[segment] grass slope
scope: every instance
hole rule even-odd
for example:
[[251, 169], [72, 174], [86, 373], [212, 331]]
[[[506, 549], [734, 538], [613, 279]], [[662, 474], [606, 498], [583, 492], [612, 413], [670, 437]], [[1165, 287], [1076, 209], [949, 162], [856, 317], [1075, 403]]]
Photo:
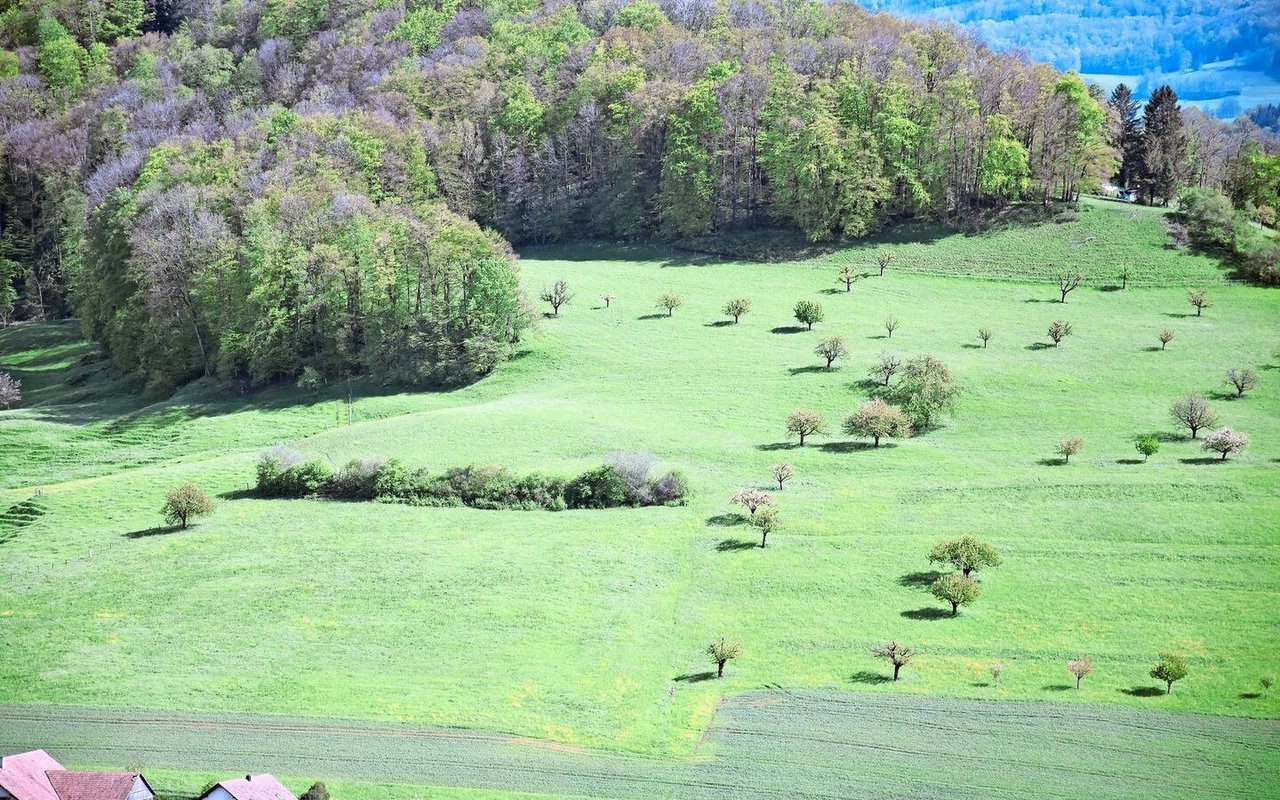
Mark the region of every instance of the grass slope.
[[[1103, 292], [1094, 282], [1059, 306], [1055, 286], [912, 274], [905, 253], [887, 275], [834, 294], [834, 256], [788, 265], [708, 264], [585, 248], [535, 252], [523, 262], [530, 289], [564, 276], [578, 297], [530, 338], [520, 357], [480, 384], [448, 393], [377, 393], [359, 385], [348, 426], [345, 387], [308, 395], [282, 389], [248, 399], [222, 399], [203, 386], [153, 406], [125, 397], [97, 366], [67, 324], [0, 331], [0, 369], [16, 368], [32, 403], [0, 415], [0, 511], [37, 497], [43, 512], [0, 532], [0, 701], [286, 713], [487, 728], [570, 743], [649, 753], [692, 753], [722, 696], [766, 685], [886, 691], [869, 647], [892, 637], [922, 650], [894, 693], [1098, 704], [1277, 718], [1280, 700], [1256, 694], [1259, 675], [1276, 672], [1280, 427], [1280, 375], [1268, 355], [1280, 339], [1280, 294], [1243, 285], [1213, 285], [1214, 308], [1195, 319], [1176, 274], [1162, 287]], [[572, 475], [616, 449], [648, 449], [691, 476], [696, 494], [688, 507], [549, 514], [244, 498], [258, 452], [279, 440], [340, 463], [353, 456], [390, 455], [435, 469], [484, 461]], [[787, 444], [781, 422], [796, 407], [820, 409], [834, 425], [866, 397], [865, 370], [883, 349], [935, 353], [951, 365], [966, 391], [957, 416], [942, 428], [878, 451], [833, 435], [800, 449]], [[1224, 421], [1252, 435], [1253, 449], [1225, 463], [1210, 462], [1172, 427], [1167, 405], [1186, 391], [1216, 392], [1229, 366], [1258, 368], [1264, 383], [1242, 400], [1213, 399]], [[995, 543], [1006, 565], [982, 574], [983, 597], [953, 620], [928, 593], [926, 551], [938, 538], [971, 533]], [[735, 488], [767, 485], [767, 465], [785, 458], [799, 473], [779, 499], [786, 527], [761, 551], [727, 504]], [[163, 491], [188, 479], [224, 496], [216, 516], [181, 534], [156, 530]], [[1043, 268], [1034, 243], [1015, 230], [978, 239], [991, 259], [1015, 259], [1023, 276]], [[1170, 697], [1153, 695], [1148, 671], [1162, 649], [1186, 652], [1193, 672]], [[724, 682], [704, 681], [706, 642], [719, 634], [744, 643]], [[827, 373], [810, 351], [820, 337], [837, 333], [848, 338], [853, 360]], [[801, 297], [821, 300], [828, 316], [813, 332], [795, 332], [790, 307]], [[1097, 665], [1079, 693], [1069, 690], [1065, 661], [1086, 653]], [[718, 308], [732, 296], [750, 296], [755, 308], [738, 326], [724, 326]], [[1136, 463], [1131, 436], [1153, 431], [1167, 440], [1149, 464]], [[1087, 448], [1066, 467], [1057, 464], [1052, 447], [1064, 436], [1084, 436]], [[1071, 320], [1077, 332], [1058, 349], [1045, 349], [1044, 331], [1053, 319]], [[1127, 207], [1099, 208], [1119, 240], [1131, 234]], [[651, 306], [670, 287], [687, 302], [669, 319]], [[1001, 687], [986, 686], [986, 666], [997, 659], [1006, 665]], [[957, 260], [960, 244], [938, 241], [937, 263]], [[1152, 352], [1162, 327], [1178, 332], [1167, 352]], [[881, 320], [892, 313], [902, 324], [891, 340], [882, 339]], [[996, 331], [989, 349], [976, 347], [980, 324]], [[608, 311], [593, 298], [616, 294]]]

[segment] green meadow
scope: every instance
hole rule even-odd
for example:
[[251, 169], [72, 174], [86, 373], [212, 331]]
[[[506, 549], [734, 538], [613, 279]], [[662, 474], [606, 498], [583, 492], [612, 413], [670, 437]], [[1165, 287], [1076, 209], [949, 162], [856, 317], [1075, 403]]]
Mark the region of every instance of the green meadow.
[[[1215, 259], [1164, 248], [1160, 211], [1094, 202], [1071, 221], [967, 235], [924, 230], [801, 261], [753, 265], [655, 250], [585, 246], [528, 250], [521, 261], [528, 294], [562, 278], [576, 295], [557, 317], [541, 319], [514, 359], [477, 384], [450, 392], [408, 392], [355, 382], [308, 393], [285, 387], [237, 398], [200, 383], [153, 404], [104, 364], [71, 322], [0, 330], [0, 367], [24, 381], [25, 401], [0, 417], [0, 702], [288, 714], [481, 729], [618, 752], [683, 757], [695, 754], [723, 698], [764, 687], [1099, 706], [1271, 719], [1280, 718], [1280, 695], [1261, 691], [1259, 678], [1280, 671], [1280, 363], [1280, 292], [1228, 281]], [[545, 513], [255, 498], [249, 491], [259, 453], [278, 442], [339, 465], [354, 457], [391, 456], [434, 471], [475, 463], [574, 476], [614, 451], [645, 450], [688, 475], [694, 492], [685, 506]], [[840, 433], [840, 422], [870, 396], [867, 371], [883, 351], [941, 357], [963, 387], [957, 412], [938, 427], [876, 449]], [[929, 593], [931, 544], [969, 533], [999, 548], [1004, 565], [981, 572], [982, 596], [953, 619]], [[1223, 423], [1250, 434], [1252, 447], [1224, 462], [1184, 436], [1168, 414], [1172, 400], [1191, 391], [1206, 394]], [[763, 550], [728, 499], [740, 488], [770, 488], [769, 465], [790, 461], [797, 474], [776, 497], [784, 525]], [[190, 480], [218, 497], [217, 513], [180, 532], [163, 529], [159, 509], [167, 490]], [[847, 294], [835, 279], [840, 262], [866, 263], [880, 245], [898, 254], [886, 275], [863, 278]], [[869, 648], [893, 638], [921, 652], [895, 685]], [[1164, 649], [1185, 654], [1191, 673], [1168, 696], [1148, 672]], [[788, 412], [820, 410], [830, 430], [799, 448], [783, 431]], [[722, 635], [743, 645], [722, 681], [707, 679], [706, 643]], [[828, 372], [812, 348], [831, 334], [845, 337], [852, 357]], [[1256, 369], [1262, 384], [1238, 400], [1222, 381], [1230, 367]], [[1062, 304], [1050, 275], [1056, 265], [1081, 270], [1087, 281]], [[797, 299], [819, 300], [827, 319], [805, 332], [790, 312]], [[753, 310], [734, 326], [719, 311], [731, 297], [751, 298]], [[1076, 692], [1065, 662], [1086, 654], [1096, 666]], [[1063, 437], [1083, 437], [1085, 449], [1064, 466], [1053, 451]], [[1162, 449], [1144, 463], [1132, 444], [1139, 433], [1159, 436]], [[1185, 298], [1188, 287], [1206, 288], [1214, 305], [1199, 318]], [[1052, 321], [1071, 322], [1075, 333], [1054, 349], [1045, 334]], [[667, 289], [685, 300], [670, 318], [653, 304]], [[1177, 335], [1163, 352], [1156, 336], [1167, 327]], [[987, 672], [996, 660], [1005, 667], [998, 687]], [[988, 348], [975, 337], [979, 326], [994, 331]], [[1117, 288], [1122, 267], [1132, 268], [1129, 289]], [[900, 327], [885, 339], [887, 315]]]

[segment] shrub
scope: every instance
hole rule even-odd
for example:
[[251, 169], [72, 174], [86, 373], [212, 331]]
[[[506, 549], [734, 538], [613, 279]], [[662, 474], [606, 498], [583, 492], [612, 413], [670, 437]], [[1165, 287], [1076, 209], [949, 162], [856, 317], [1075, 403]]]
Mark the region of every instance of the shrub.
[[161, 510], [165, 520], [170, 525], [178, 525], [185, 530], [192, 519], [212, 513], [214, 509], [214, 503], [209, 496], [193, 484], [185, 484], [167, 493], [165, 502]]
[[1259, 683], [1264, 693], [1269, 693], [1273, 687], [1275, 682], [1275, 679], [1273, 675], [1268, 674], [1261, 677]]
[[861, 406], [855, 414], [849, 416], [844, 423], [844, 432], [849, 435], [873, 439], [873, 446], [878, 448], [882, 437], [901, 438], [911, 436], [910, 421], [902, 410], [885, 402], [882, 398], [875, 398]]
[[966, 605], [976, 600], [980, 593], [980, 586], [974, 578], [960, 574], [952, 573], [938, 578], [931, 587], [931, 593], [940, 600], [950, 603], [953, 617], [958, 615], [958, 609], [960, 605]]
[[806, 436], [824, 432], [825, 428], [825, 420], [819, 412], [808, 410], [796, 410], [789, 415], [786, 424], [787, 435], [795, 435], [799, 437], [799, 445], [804, 446]]
[[330, 800], [330, 795], [327, 788], [323, 782], [315, 782], [299, 800]]
[[1247, 448], [1250, 442], [1249, 438], [1245, 433], [1236, 431], [1230, 427], [1226, 427], [1208, 434], [1202, 446], [1204, 450], [1219, 452], [1223, 461], [1228, 455], [1240, 452]]
[[1072, 325], [1068, 322], [1054, 321], [1050, 326], [1047, 332], [1048, 336], [1053, 343], [1055, 348], [1059, 346], [1060, 342], [1067, 337], [1073, 335], [1073, 330]]
[[814, 351], [816, 355], [825, 359], [827, 370], [831, 369], [834, 360], [841, 360], [849, 358], [849, 352], [845, 340], [839, 336], [835, 336], [823, 340], [817, 345]]
[[1069, 463], [1070, 456], [1080, 452], [1083, 448], [1085, 443], [1082, 438], [1074, 437], [1060, 440], [1057, 446], [1056, 452], [1063, 457], [1064, 463]]
[[649, 493], [652, 503], [664, 505], [683, 505], [689, 494], [689, 488], [687, 479], [682, 472], [674, 470], [664, 474], [652, 482]]
[[10, 373], [4, 372], [0, 372], [0, 404], [6, 409], [21, 401], [21, 381], [13, 378]]
[[1186, 677], [1189, 672], [1189, 669], [1184, 658], [1177, 654], [1169, 652], [1160, 652], [1159, 661], [1150, 673], [1151, 677], [1165, 682], [1167, 687], [1166, 694], [1171, 694], [1173, 683]]
[[396, 458], [384, 462], [373, 481], [373, 497], [377, 499], [411, 501], [426, 495], [428, 482], [427, 470], [423, 469], [412, 469]]
[[626, 481], [612, 466], [604, 465], [588, 471], [569, 481], [564, 490], [565, 501], [568, 508], [611, 508], [625, 505], [628, 497]]
[[332, 475], [332, 470], [325, 462], [318, 460], [303, 460], [301, 453], [285, 447], [275, 447], [264, 453], [257, 466], [257, 491], [261, 496], [271, 498], [299, 498], [317, 495], [324, 490]]
[[447, 470], [444, 478], [452, 488], [453, 492], [465, 505], [485, 509], [497, 509], [510, 508], [516, 505], [516, 476], [507, 469], [499, 465], [471, 465]]
[[1152, 455], [1159, 451], [1160, 447], [1159, 440], [1154, 436], [1150, 435], [1142, 435], [1137, 438], [1135, 442], [1135, 447], [1138, 452], [1144, 456], [1144, 462]]
[[1093, 667], [1091, 659], [1087, 657], [1079, 657], [1067, 663], [1067, 669], [1075, 678], [1075, 687], [1078, 692], [1081, 680], [1086, 676], [1092, 672]]
[[1235, 388], [1238, 397], [1242, 397], [1246, 391], [1256, 388], [1259, 384], [1258, 374], [1253, 370], [1245, 368], [1233, 368], [1226, 371], [1225, 383]]
[[560, 511], [566, 508], [565, 494], [566, 482], [563, 478], [536, 473], [532, 473], [517, 480], [513, 488], [514, 507], [525, 510], [530, 510], [539, 508], [551, 511]]
[[733, 317], [735, 324], [738, 324], [741, 316], [750, 312], [751, 308], [751, 300], [744, 298], [739, 298], [728, 301], [725, 305], [722, 310], [725, 315]]
[[644, 505], [649, 503], [649, 486], [650, 474], [657, 458], [651, 453], [643, 451], [632, 451], [628, 452], [618, 451], [607, 455], [604, 462], [613, 468], [623, 480], [627, 488], [627, 502], [633, 505]]
[[371, 500], [377, 498], [377, 479], [386, 462], [380, 458], [363, 459], [354, 459], [335, 472], [326, 485], [324, 492], [328, 497], [345, 500]]
[[669, 317], [672, 315], [675, 309], [683, 305], [683, 300], [681, 296], [673, 291], [669, 290], [658, 299], [656, 306], [667, 311]]
[[1192, 439], [1197, 438], [1198, 431], [1203, 428], [1211, 427], [1217, 420], [1217, 415], [1208, 404], [1204, 397], [1198, 394], [1192, 393], [1183, 398], [1174, 401], [1171, 407], [1170, 413], [1177, 422], [1189, 429]]
[[934, 545], [928, 555], [928, 559], [931, 563], [948, 564], [962, 572], [965, 577], [979, 569], [998, 566], [1002, 563], [1002, 559], [993, 547], [969, 535], [956, 539], [943, 541]]
[[796, 320], [806, 325], [808, 330], [812, 330], [814, 324], [822, 321], [825, 317], [825, 312], [821, 304], [811, 300], [800, 300], [795, 305], [793, 311]]

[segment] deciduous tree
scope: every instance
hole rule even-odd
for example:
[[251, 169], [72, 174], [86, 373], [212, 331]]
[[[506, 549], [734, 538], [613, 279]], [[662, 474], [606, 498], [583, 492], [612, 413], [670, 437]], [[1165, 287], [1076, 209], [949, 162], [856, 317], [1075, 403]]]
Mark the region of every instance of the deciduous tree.
[[930, 563], [947, 564], [961, 571], [964, 576], [970, 576], [975, 570], [998, 566], [1002, 563], [1001, 557], [993, 547], [971, 536], [966, 536], [955, 539], [936, 543], [927, 555]]
[[853, 265], [848, 263], [841, 265], [838, 281], [844, 284], [846, 293], [850, 292], [853, 283], [865, 276], [865, 273], [858, 272]]
[[768, 535], [779, 529], [781, 525], [780, 515], [775, 507], [767, 507], [751, 517], [750, 524], [761, 532], [761, 542], [760, 546], [762, 549], [766, 547]]
[[1185, 660], [1181, 655], [1170, 652], [1162, 652], [1158, 654], [1159, 660], [1156, 666], [1150, 672], [1150, 676], [1166, 683], [1166, 694], [1172, 694], [1172, 684], [1184, 678], [1189, 674], [1189, 669]]
[[161, 512], [169, 525], [179, 525], [181, 529], [186, 529], [192, 519], [212, 513], [214, 509], [214, 503], [210, 497], [193, 484], [186, 484], [172, 490], [166, 495], [166, 499]]
[[875, 262], [879, 270], [879, 275], [883, 276], [887, 268], [893, 261], [895, 257], [894, 252], [887, 250], [882, 250], [875, 254]]
[[1167, 344], [1175, 338], [1175, 332], [1169, 329], [1165, 329], [1160, 332], [1158, 338], [1161, 344], [1161, 350], [1166, 349]]
[[681, 296], [673, 291], [669, 290], [659, 297], [655, 307], [666, 310], [670, 317], [675, 309], [683, 306], [683, 300]]
[[883, 324], [888, 338], [892, 338], [893, 333], [899, 326], [899, 322], [897, 318], [889, 315], [885, 320]]
[[1189, 304], [1196, 308], [1196, 317], [1201, 316], [1204, 309], [1212, 307], [1213, 303], [1209, 299], [1206, 291], [1198, 289], [1189, 290], [1187, 295]]
[[1208, 434], [1202, 446], [1204, 450], [1219, 452], [1223, 461], [1228, 455], [1241, 452], [1248, 447], [1250, 442], [1249, 438], [1245, 433], [1236, 431], [1230, 427], [1225, 427]]
[[874, 398], [861, 406], [856, 413], [847, 417], [844, 423], [844, 432], [849, 435], [873, 439], [873, 446], [878, 448], [882, 437], [903, 438], [911, 435], [910, 421], [902, 410], [885, 402], [883, 398]]
[[725, 315], [733, 317], [734, 323], [738, 325], [740, 317], [750, 312], [751, 308], [751, 301], [746, 298], [737, 298], [731, 300], [726, 303], [722, 310]]
[[1135, 441], [1135, 447], [1138, 452], [1143, 455], [1145, 461], [1159, 450], [1160, 446], [1159, 440], [1154, 435], [1141, 435]]
[[1053, 321], [1048, 329], [1047, 334], [1053, 343], [1056, 349], [1063, 339], [1073, 334], [1073, 329], [1070, 322]]
[[717, 666], [717, 678], [723, 678], [725, 666], [729, 660], [733, 660], [739, 657], [741, 653], [740, 643], [736, 642], [729, 643], [723, 636], [708, 645], [706, 652]]
[[540, 299], [550, 304], [553, 311], [553, 315], [557, 316], [561, 307], [571, 301], [574, 295], [569, 290], [566, 280], [558, 280], [549, 288], [544, 288], [540, 294]]
[[983, 327], [978, 330], [978, 337], [982, 342], [982, 347], [985, 349], [993, 335], [991, 329]]
[[1204, 396], [1194, 393], [1174, 401], [1171, 407], [1170, 413], [1174, 419], [1189, 430], [1193, 439], [1197, 438], [1198, 431], [1203, 428], [1213, 427], [1217, 420], [1217, 414], [1211, 409]]
[[13, 378], [11, 374], [6, 371], [0, 374], [0, 404], [6, 409], [21, 401], [21, 381]]
[[822, 321], [825, 317], [825, 312], [821, 304], [811, 300], [801, 300], [796, 303], [793, 311], [796, 320], [806, 325], [808, 330], [811, 330], [814, 324]]
[[758, 509], [765, 506], [771, 506], [774, 502], [772, 495], [768, 492], [756, 489], [739, 490], [731, 499], [731, 503], [741, 505], [748, 509], [750, 516], [754, 517]]
[[778, 491], [783, 490], [785, 482], [794, 476], [795, 470], [792, 464], [785, 462], [780, 462], [771, 465], [770, 472], [773, 478], [778, 484]]
[[931, 355], [923, 355], [908, 360], [903, 368], [901, 380], [889, 393], [889, 399], [905, 411], [917, 431], [927, 429], [943, 415], [953, 412], [959, 391], [949, 368], [945, 363]]
[[875, 646], [871, 651], [872, 655], [888, 661], [893, 667], [893, 681], [898, 681], [900, 669], [911, 662], [916, 655], [916, 651], [912, 648], [900, 644], [895, 641]]
[[1242, 397], [1246, 391], [1256, 388], [1259, 383], [1258, 375], [1254, 370], [1246, 368], [1233, 368], [1226, 371], [1225, 383], [1234, 387], [1237, 393], [1237, 397]]
[[786, 429], [789, 435], [799, 436], [799, 444], [803, 446], [807, 436], [824, 432], [826, 423], [821, 414], [815, 411], [807, 410], [793, 411], [787, 418]]
[[1060, 291], [1060, 302], [1065, 304], [1067, 301], [1067, 295], [1081, 285], [1083, 277], [1079, 272], [1073, 273], [1066, 271], [1061, 271], [1057, 273], [1057, 284]]
[[815, 348], [815, 354], [826, 359], [826, 369], [830, 370], [834, 361], [849, 359], [849, 350], [843, 337], [835, 336], [821, 341]]
[[1087, 657], [1080, 657], [1067, 662], [1067, 669], [1075, 678], [1075, 687], [1078, 692], [1081, 680], [1093, 671], [1093, 665], [1091, 659]]
[[869, 374], [878, 380], [882, 386], [889, 386], [891, 378], [901, 370], [902, 362], [896, 354], [887, 351], [881, 353], [877, 364], [872, 367]]
[[939, 578], [931, 585], [931, 593], [938, 599], [951, 604], [952, 616], [957, 616], [959, 606], [968, 604], [976, 600], [980, 593], [980, 586], [976, 580], [971, 577], [960, 574], [952, 573]]
[[1075, 437], [1060, 440], [1057, 446], [1057, 453], [1063, 456], [1064, 463], [1069, 463], [1070, 456], [1076, 454], [1082, 450], [1084, 445], [1084, 439]]

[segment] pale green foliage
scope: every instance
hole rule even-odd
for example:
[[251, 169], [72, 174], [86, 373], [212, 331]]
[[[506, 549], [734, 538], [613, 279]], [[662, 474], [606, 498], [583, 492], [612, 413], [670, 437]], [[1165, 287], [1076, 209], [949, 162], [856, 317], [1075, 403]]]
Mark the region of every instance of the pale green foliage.
[[1150, 671], [1150, 676], [1166, 683], [1167, 693], [1172, 694], [1172, 684], [1184, 678], [1189, 674], [1189, 669], [1185, 660], [1181, 655], [1170, 652], [1160, 652], [1158, 664]]
[[761, 509], [750, 518], [750, 524], [761, 532], [761, 542], [760, 546], [762, 549], [766, 547], [768, 535], [781, 528], [781, 518], [775, 506], [769, 506]]
[[856, 413], [847, 417], [844, 423], [844, 432], [849, 435], [873, 439], [874, 446], [879, 447], [882, 438], [904, 438], [910, 436], [912, 431], [910, 421], [902, 410], [885, 402], [883, 398], [874, 398], [861, 406]]
[[674, 310], [682, 306], [684, 302], [682, 297], [673, 290], [669, 290], [660, 296], [656, 304], [657, 308], [667, 311], [669, 317], [672, 315]]
[[786, 429], [789, 435], [799, 436], [800, 446], [804, 445], [807, 436], [824, 432], [826, 424], [822, 415], [816, 411], [808, 410], [798, 410], [792, 412], [788, 417], [786, 423]]
[[1135, 447], [1138, 452], [1143, 455], [1144, 461], [1159, 451], [1160, 447], [1160, 441], [1154, 436], [1149, 434], [1140, 436], [1135, 440]]
[[706, 652], [717, 665], [718, 673], [717, 677], [723, 677], [724, 668], [727, 661], [737, 659], [741, 653], [741, 645], [737, 642], [728, 642], [723, 636], [708, 645]]
[[902, 378], [889, 394], [889, 399], [901, 407], [917, 430], [927, 429], [941, 417], [954, 411], [959, 389], [948, 366], [932, 355], [924, 355], [908, 360], [902, 371]]
[[843, 337], [836, 336], [823, 339], [815, 348], [814, 353], [826, 361], [826, 368], [831, 369], [833, 362], [837, 360], [844, 360], [849, 358], [849, 349]]
[[998, 566], [1003, 562], [997, 551], [989, 545], [971, 536], [966, 536], [936, 543], [927, 555], [930, 563], [947, 564], [961, 571], [967, 577], [971, 572], [989, 567]]
[[952, 573], [939, 578], [931, 585], [931, 593], [940, 600], [950, 603], [952, 616], [957, 616], [959, 606], [969, 604], [976, 600], [980, 593], [980, 586], [974, 578], [962, 574]]
[[728, 301], [723, 307], [722, 312], [727, 316], [733, 317], [735, 325], [740, 321], [740, 317], [750, 312], [751, 308], [751, 300], [744, 298], [739, 298]]
[[209, 496], [193, 484], [185, 484], [168, 492], [162, 510], [165, 521], [171, 525], [177, 525], [184, 529], [188, 527], [189, 522], [195, 518], [213, 513], [214, 503]]
[[804, 299], [797, 302], [793, 310], [795, 319], [805, 325], [811, 330], [814, 324], [822, 321], [825, 317], [825, 311], [820, 303], [810, 300]]

